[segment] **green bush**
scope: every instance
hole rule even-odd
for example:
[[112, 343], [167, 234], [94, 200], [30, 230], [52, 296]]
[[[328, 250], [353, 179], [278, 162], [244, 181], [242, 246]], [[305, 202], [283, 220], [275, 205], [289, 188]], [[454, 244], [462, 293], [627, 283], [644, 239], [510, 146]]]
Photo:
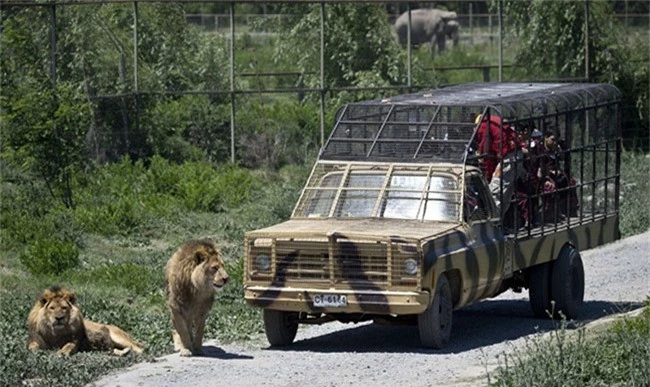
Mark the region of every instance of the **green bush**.
[[21, 250], [28, 244], [33, 244], [40, 238], [55, 237], [61, 240], [67, 240], [81, 246], [82, 242], [82, 231], [75, 221], [71, 211], [49, 194], [45, 183], [40, 181], [31, 174], [25, 173], [16, 168], [10, 163], [2, 163], [2, 171], [0, 183], [0, 234], [4, 248]]
[[647, 192], [650, 192], [650, 182], [648, 178], [650, 175], [650, 155], [634, 152], [623, 152], [621, 158], [621, 189], [620, 212], [620, 227], [621, 235], [625, 237], [641, 233], [650, 229], [650, 197]]
[[76, 215], [79, 221], [85, 228], [88, 232], [97, 233], [105, 235], [128, 234], [134, 231], [144, 222], [145, 214], [141, 204], [137, 201], [133, 201], [126, 198], [120, 198], [111, 202], [99, 203], [94, 207], [86, 206], [77, 210]]
[[237, 139], [238, 145], [236, 158], [245, 166], [251, 168], [271, 168], [276, 169], [289, 164], [303, 164], [311, 156], [316, 154], [320, 145], [320, 136], [318, 112], [316, 105], [307, 102], [303, 103], [285, 98], [275, 98], [271, 100], [262, 99], [249, 101], [246, 107], [238, 110], [237, 116], [238, 134]]
[[158, 156], [154, 156], [146, 167], [142, 161], [134, 163], [125, 158], [118, 163], [98, 167], [83, 178], [75, 214], [76, 218], [86, 231], [108, 236], [115, 235], [127, 235], [156, 227], [162, 219], [173, 219], [187, 212], [208, 212], [215, 213], [238, 207], [248, 202], [250, 193], [257, 184], [250, 171], [230, 164], [218, 166], [205, 162], [187, 162], [180, 164], [173, 163]]
[[143, 130], [146, 134], [148, 144], [152, 149], [153, 154], [159, 156], [176, 163], [182, 163], [188, 161], [196, 161], [207, 160], [213, 162], [226, 162], [229, 158], [229, 145], [230, 127], [227, 121], [229, 113], [227, 105], [219, 105], [210, 100], [210, 96], [202, 95], [186, 95], [179, 98], [170, 98], [159, 100], [145, 111], [142, 121]]
[[49, 82], [44, 84], [20, 85], [25, 89], [19, 91], [16, 95], [3, 97], [2, 103], [3, 140], [0, 144], [4, 158], [12, 161], [15, 165], [40, 177], [48, 185], [47, 193], [53, 198], [60, 201], [67, 207], [72, 209], [75, 205], [72, 184], [73, 175], [85, 165], [87, 154], [84, 137], [86, 129], [89, 125], [89, 108], [87, 100], [73, 82], [58, 82], [53, 88]]
[[604, 334], [589, 339], [584, 330], [573, 332], [567, 330], [564, 321], [558, 330], [551, 332], [550, 337], [537, 337], [527, 342], [524, 347], [508, 354], [504, 354], [499, 367], [494, 373], [488, 375], [489, 384], [493, 386], [524, 386], [537, 385], [562, 387], [567, 385], [584, 386], [608, 386], [612, 385], [647, 386], [650, 382], [650, 312], [646, 302], [646, 308], [640, 317], [625, 320], [617, 324]]
[[147, 176], [156, 192], [161, 195], [169, 195], [175, 198], [184, 210], [218, 212], [228, 208], [236, 207], [247, 201], [254, 183], [250, 171], [231, 165], [216, 167], [204, 162], [187, 162], [179, 165], [173, 164], [159, 157], [153, 157]]
[[25, 252], [21, 255], [20, 260], [32, 274], [60, 274], [69, 269], [76, 267], [79, 263], [79, 251], [77, 247], [73, 242], [65, 240], [61, 240], [54, 237], [45, 237], [29, 244]]
[[158, 266], [159, 270], [152, 270], [153, 268], [149, 266], [145, 266], [131, 262], [121, 262], [119, 263], [111, 263], [87, 270], [88, 269], [68, 273], [67, 279], [71, 281], [92, 283], [96, 286], [117, 287], [126, 289], [132, 297], [141, 296], [145, 296], [155, 293], [163, 288], [163, 272], [162, 265]]

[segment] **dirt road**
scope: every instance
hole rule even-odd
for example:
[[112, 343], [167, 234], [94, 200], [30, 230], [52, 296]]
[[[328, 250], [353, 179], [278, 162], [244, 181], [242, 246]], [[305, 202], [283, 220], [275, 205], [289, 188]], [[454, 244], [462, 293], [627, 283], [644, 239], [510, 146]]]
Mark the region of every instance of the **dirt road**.
[[[530, 310], [526, 291], [519, 293], [508, 292], [496, 298], [479, 303], [455, 312], [453, 318], [452, 343], [444, 350], [427, 350], [420, 348], [417, 327], [390, 327], [365, 323], [356, 325], [333, 323], [310, 327], [301, 327], [294, 344], [285, 349], [271, 349], [263, 336], [245, 344], [223, 345], [210, 340], [205, 345], [205, 357], [181, 358], [176, 354], [163, 357], [154, 363], [141, 363], [119, 373], [106, 376], [91, 386], [202, 386], [313, 386], [473, 386], [486, 384], [485, 369], [493, 369], [498, 363], [497, 357], [513, 345], [520, 345], [532, 336], [553, 329], [556, 323], [548, 320], [534, 319]], [[581, 252], [585, 268], [585, 304], [582, 317], [577, 323], [581, 326], [608, 315], [640, 308], [650, 292], [650, 231], [600, 248]]]

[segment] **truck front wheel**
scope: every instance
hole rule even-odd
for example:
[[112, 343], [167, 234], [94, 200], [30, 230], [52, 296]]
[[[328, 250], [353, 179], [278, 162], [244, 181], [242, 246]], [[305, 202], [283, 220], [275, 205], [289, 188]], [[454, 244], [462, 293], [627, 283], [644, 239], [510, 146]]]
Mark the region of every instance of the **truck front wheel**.
[[449, 342], [451, 333], [453, 309], [452, 295], [449, 283], [445, 275], [443, 275], [438, 279], [434, 295], [433, 302], [423, 313], [418, 316], [418, 326], [421, 343], [424, 347], [437, 349], [444, 348]]
[[294, 312], [278, 311], [276, 310], [264, 309], [263, 314], [264, 327], [266, 336], [270, 345], [275, 347], [288, 345], [292, 343], [297, 333], [298, 325], [298, 313]]
[[551, 289], [553, 298], [556, 303], [555, 307], [556, 311], [560, 312], [569, 319], [573, 319], [577, 317], [582, 306], [584, 295], [584, 270], [580, 255], [577, 249], [571, 246], [567, 246], [561, 252], [553, 266], [553, 271], [551, 281]]

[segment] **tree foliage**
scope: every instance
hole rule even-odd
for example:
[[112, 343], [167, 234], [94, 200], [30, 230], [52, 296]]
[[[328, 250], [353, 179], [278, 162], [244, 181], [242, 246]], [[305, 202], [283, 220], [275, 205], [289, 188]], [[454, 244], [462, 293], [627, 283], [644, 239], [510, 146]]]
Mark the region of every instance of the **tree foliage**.
[[571, 1], [553, 1], [533, 0], [529, 2], [509, 1], [504, 2], [504, 12], [506, 16], [506, 29], [515, 36], [520, 45], [516, 58], [517, 63], [525, 63], [527, 67], [543, 73], [551, 71], [558, 77], [579, 77], [585, 75], [585, 57], [587, 53], [585, 49], [585, 6], [587, 5], [589, 16], [588, 23], [589, 35], [589, 74], [600, 81], [614, 81], [616, 77], [616, 65], [622, 63], [626, 58], [625, 51], [620, 43], [624, 40], [618, 29], [609, 4], [603, 0], [585, 2]]
[[[207, 35], [185, 21], [183, 5], [170, 3], [140, 4], [137, 9], [138, 40], [137, 77], [134, 67], [134, 4], [102, 4], [50, 7], [11, 7], [3, 13], [0, 60], [2, 75], [2, 108], [6, 111], [17, 111], [28, 96], [33, 99], [37, 98], [37, 92], [30, 94], [30, 90], [41, 90], [46, 86], [65, 82], [67, 88], [85, 99], [84, 104], [91, 103], [91, 109], [84, 105], [75, 109], [86, 110], [87, 119], [74, 129], [85, 134], [86, 144], [95, 159], [102, 161], [118, 161], [125, 153], [137, 158], [150, 156], [158, 151], [160, 128], [140, 124], [139, 116], [152, 116], [162, 109], [159, 105], [175, 99], [178, 111], [190, 111], [195, 102], [190, 98], [180, 99], [176, 93], [191, 91], [216, 91], [228, 89], [227, 63], [228, 59], [227, 41], [216, 35]], [[200, 101], [204, 113], [209, 114], [225, 103], [224, 94], [213, 94], [207, 101], [208, 107]], [[168, 98], [153, 98], [145, 96], [147, 92], [172, 93]], [[33, 122], [45, 120], [48, 116], [43, 112], [27, 118]], [[203, 115], [194, 120], [193, 128], [204, 128]], [[20, 122], [7, 122], [7, 130], [24, 124]], [[138, 97], [128, 94], [134, 91], [145, 92]], [[191, 133], [186, 136], [183, 141], [192, 142]], [[8, 121], [18, 117], [7, 115], [3, 118]], [[55, 75], [50, 71], [53, 66], [56, 70]], [[32, 126], [32, 132], [40, 126]]]
[[73, 85], [67, 82], [60, 82], [54, 87], [49, 87], [49, 82], [40, 88], [33, 87], [23, 90], [23, 94], [14, 98], [11, 104], [4, 107], [2, 116], [3, 126], [3, 157], [42, 178], [47, 185], [52, 196], [60, 199], [67, 208], [74, 207], [72, 184], [74, 174], [82, 168], [87, 160], [84, 134], [87, 127], [90, 109], [88, 103]]
[[[614, 84], [622, 90], [624, 107], [631, 113], [625, 115], [635, 117], [624, 125], [633, 128], [633, 133], [627, 133], [628, 137], [647, 137], [649, 120], [650, 62], [648, 56], [648, 38], [640, 37], [635, 40], [628, 39], [614, 16], [610, 2], [603, 0], [577, 1], [570, 0], [554, 1], [535, 0], [525, 1], [508, 0], [504, 2], [505, 28], [510, 38], [518, 42], [516, 57], [516, 63], [524, 65], [532, 76], [543, 76], [557, 78], [581, 78], [588, 74], [590, 81], [610, 83]], [[588, 28], [586, 28], [586, 17], [588, 13]], [[492, 5], [495, 9], [498, 3], [494, 1]], [[589, 41], [585, 48], [585, 40]], [[588, 67], [585, 72], [586, 62]]]
[[[330, 87], [359, 86], [383, 86], [401, 83], [405, 81], [404, 53], [399, 46], [394, 36], [384, 8], [376, 4], [328, 4], [325, 9], [324, 30], [324, 42], [325, 46], [324, 61], [326, 84]], [[281, 39], [276, 52], [276, 60], [295, 64], [300, 71], [306, 74], [306, 85], [313, 87], [320, 87], [320, 39], [321, 9], [319, 4], [288, 5], [283, 11], [289, 16], [282, 19], [280, 28]]]

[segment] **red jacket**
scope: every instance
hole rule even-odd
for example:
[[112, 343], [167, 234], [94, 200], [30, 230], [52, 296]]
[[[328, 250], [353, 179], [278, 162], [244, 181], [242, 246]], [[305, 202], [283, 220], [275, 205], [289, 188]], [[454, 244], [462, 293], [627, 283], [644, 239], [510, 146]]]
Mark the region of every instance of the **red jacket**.
[[[501, 125], [501, 118], [497, 116], [490, 116], [489, 124], [486, 116], [484, 116], [478, 129], [477, 134], [478, 151], [480, 155], [502, 156], [500, 158], [512, 152], [521, 147], [516, 133], [508, 123]], [[505, 141], [501, 142], [501, 129], [503, 129], [503, 137]]]
[[[489, 124], [486, 116], [484, 115], [477, 131], [476, 138], [478, 145], [478, 152], [482, 159], [482, 170], [488, 182], [490, 182], [493, 174], [500, 159], [507, 154], [512, 152], [521, 147], [521, 145], [517, 135], [510, 125], [506, 124], [501, 125], [501, 118], [497, 116], [490, 116]], [[503, 130], [503, 146], [501, 140], [502, 128]]]

